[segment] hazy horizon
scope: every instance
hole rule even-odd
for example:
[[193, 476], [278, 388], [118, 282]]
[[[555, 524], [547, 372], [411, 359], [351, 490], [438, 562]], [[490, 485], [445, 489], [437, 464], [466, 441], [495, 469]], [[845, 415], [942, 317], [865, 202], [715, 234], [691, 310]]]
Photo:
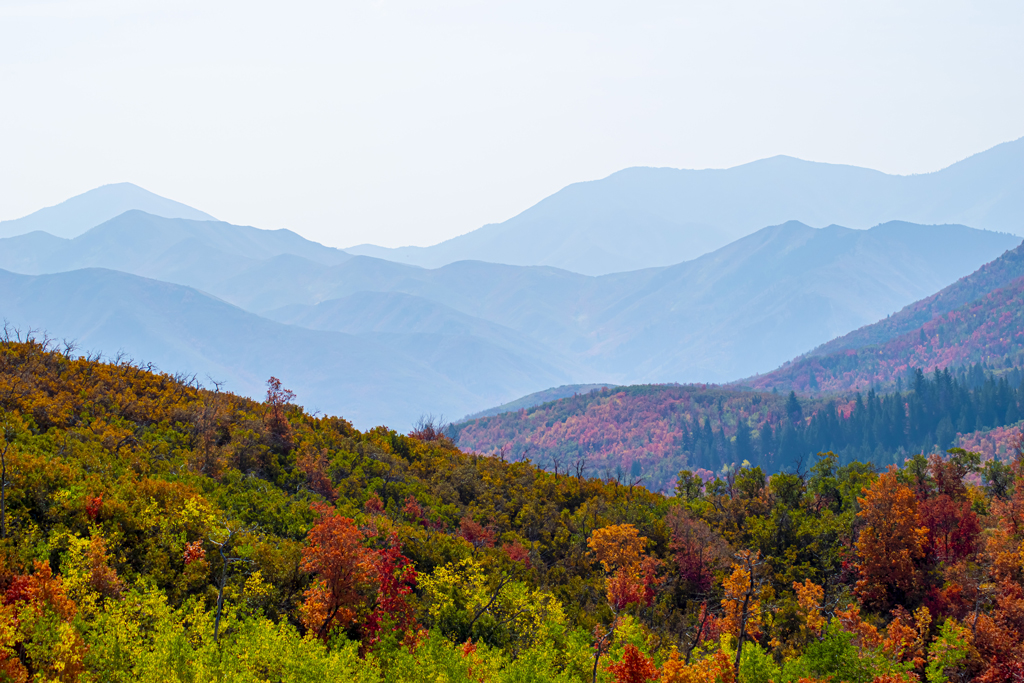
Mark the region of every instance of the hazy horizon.
[[412, 3], [349, 5], [314, 3], [282, 10], [268, 4], [109, 1], [0, 3], [0, 82], [9, 102], [1, 118], [0, 220], [17, 218], [104, 184], [128, 181], [233, 223], [289, 229], [331, 246], [432, 244], [511, 217], [571, 183], [601, 178], [627, 167], [726, 168], [781, 154], [811, 161], [854, 165], [897, 174], [928, 173], [1024, 134], [1024, 91], [1015, 86], [1024, 57], [1024, 5], [1007, 2], [977, 6], [967, 2], [835, 5], [732, 3], [678, 6], [595, 3], [504, 5], [454, 1], [426, 8]]

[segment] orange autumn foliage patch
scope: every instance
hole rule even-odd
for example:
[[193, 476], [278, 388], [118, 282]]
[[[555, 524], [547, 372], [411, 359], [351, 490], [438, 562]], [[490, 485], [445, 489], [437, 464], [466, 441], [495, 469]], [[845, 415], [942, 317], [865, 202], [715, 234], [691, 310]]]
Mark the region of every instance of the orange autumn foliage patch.
[[309, 533], [309, 544], [303, 551], [301, 568], [315, 576], [313, 585], [306, 591], [302, 611], [303, 624], [323, 638], [327, 638], [332, 628], [348, 626], [355, 621], [364, 605], [364, 596], [373, 577], [375, 554], [361, 544], [365, 538], [352, 519], [344, 517], [322, 504], [316, 507], [322, 518]]
[[619, 568], [631, 568], [639, 562], [640, 556], [647, 544], [648, 539], [639, 535], [638, 531], [632, 524], [622, 524], [604, 527], [593, 532], [588, 542], [588, 546], [591, 552], [607, 572], [611, 572]]
[[673, 651], [668, 660], [663, 664], [660, 674], [659, 683], [736, 683], [736, 677], [734, 667], [728, 656], [722, 652], [717, 652], [711, 657], [688, 665], [679, 657], [678, 652]]
[[918, 512], [918, 499], [909, 487], [899, 482], [894, 468], [889, 469], [864, 491], [864, 498], [857, 498], [862, 508], [858, 514], [864, 525], [856, 544], [859, 561], [857, 565], [859, 576], [856, 586], [856, 593], [866, 605], [882, 608], [895, 604], [920, 584], [920, 571], [916, 563], [923, 558], [929, 530], [922, 526]]

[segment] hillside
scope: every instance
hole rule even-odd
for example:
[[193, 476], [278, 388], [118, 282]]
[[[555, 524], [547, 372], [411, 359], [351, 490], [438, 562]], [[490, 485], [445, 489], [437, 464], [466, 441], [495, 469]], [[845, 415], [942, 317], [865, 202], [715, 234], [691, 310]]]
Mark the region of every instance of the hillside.
[[944, 314], [971, 302], [1024, 276], [1024, 243], [1009, 251], [933, 295], [912, 304], [889, 317], [821, 345], [807, 354], [821, 356], [841, 351], [884, 343], [917, 329], [938, 315]]
[[[0, 508], [0, 677], [13, 681], [180, 683], [195, 681], [519, 682], [766, 681], [844, 680], [853, 683], [908, 683], [924, 679], [1003, 681], [1024, 668], [1024, 628], [1015, 617], [1021, 589], [1018, 512], [1024, 504], [1024, 476], [1020, 464], [980, 463], [970, 452], [913, 461], [904, 469], [879, 474], [859, 462], [841, 466], [831, 454], [807, 462], [801, 476], [766, 476], [760, 468], [745, 468], [707, 483], [685, 471], [672, 498], [631, 485], [460, 452], [428, 427], [407, 437], [383, 427], [361, 432], [341, 417], [312, 415], [278, 381], [269, 382], [263, 403], [201, 388], [126, 362], [102, 364], [36, 344], [0, 339], [0, 463], [5, 486]], [[901, 575], [892, 572], [892, 552], [902, 553]]]
[[206, 213], [172, 200], [162, 197], [130, 183], [116, 183], [99, 187], [71, 198], [54, 206], [41, 209], [22, 218], [0, 221], [0, 238], [22, 235], [37, 231], [45, 232], [57, 237], [69, 239], [79, 236], [92, 228], [131, 210], [139, 210], [156, 216], [204, 221], [217, 220]]
[[819, 398], [695, 385], [682, 386], [658, 385], [619, 387], [565, 398], [529, 408], [459, 422], [451, 430], [460, 448], [515, 460], [526, 459], [551, 471], [575, 472], [578, 468], [622, 481], [640, 482], [656, 491], [670, 491], [676, 484], [675, 475], [681, 468], [719, 475], [746, 462], [770, 473], [804, 471], [818, 452], [835, 451], [843, 463], [859, 460], [879, 466], [899, 464], [914, 453], [941, 452], [959, 443], [980, 445], [983, 432], [1008, 426], [1017, 431], [1024, 416], [1024, 375], [1019, 368], [997, 379], [977, 365], [954, 373], [912, 374], [906, 392]]
[[[608, 476], [623, 481], [640, 481], [654, 491], [672, 491], [677, 473], [683, 469], [716, 472], [744, 458], [773, 472], [784, 462], [775, 462], [775, 443], [757, 444], [757, 440], [786, 415], [786, 397], [768, 393], [740, 392], [698, 385], [636, 385], [580, 394], [523, 409], [467, 420], [453, 426], [453, 437], [461, 449], [498, 456], [514, 461], [524, 459], [551, 471], [575, 472], [578, 468], [592, 476]], [[733, 441], [739, 424], [746, 424], [756, 430], [749, 452], [736, 453]]]
[[666, 168], [629, 168], [601, 180], [572, 184], [505, 222], [490, 225], [433, 246], [388, 249], [365, 244], [349, 248], [348, 252], [433, 268], [466, 259], [516, 265], [547, 265], [591, 276], [673, 264], [699, 257], [764, 227], [794, 220], [819, 228], [836, 223], [861, 230], [894, 219], [924, 224], [955, 223], [1024, 236], [1024, 138], [997, 146], [936, 172], [900, 177], [858, 167], [809, 162], [782, 155], [723, 170], [685, 170]]
[[560, 399], [607, 389], [614, 389], [614, 385], [602, 384], [580, 384], [576, 385], [565, 385], [548, 389], [528, 395], [507, 403], [464, 417], [460, 422], [486, 417], [533, 407]]
[[[874, 385], [891, 385], [904, 378], [910, 368], [934, 369], [983, 363], [995, 369], [1024, 367], [1024, 275], [974, 301], [935, 315], [917, 328], [877, 345], [863, 346], [826, 354], [816, 353], [796, 360], [768, 374], [744, 380], [741, 384], [755, 388], [829, 393], [862, 390]], [[928, 302], [908, 313], [907, 319], [926, 314], [937, 302]], [[870, 330], [859, 334], [860, 339], [872, 336]], [[893, 327], [877, 332], [880, 338]]]

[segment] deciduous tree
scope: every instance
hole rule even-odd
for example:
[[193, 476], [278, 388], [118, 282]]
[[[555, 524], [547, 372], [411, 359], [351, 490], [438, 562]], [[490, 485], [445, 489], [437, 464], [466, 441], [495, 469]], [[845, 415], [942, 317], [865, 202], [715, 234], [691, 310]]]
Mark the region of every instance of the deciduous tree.
[[906, 602], [906, 596], [918, 588], [920, 583], [920, 571], [917, 563], [923, 558], [929, 530], [922, 525], [918, 511], [918, 499], [909, 487], [899, 482], [896, 471], [891, 469], [877, 478], [871, 486], [863, 491], [864, 497], [858, 499], [862, 510], [857, 514], [864, 524], [856, 544], [858, 559], [857, 567], [859, 576], [855, 591], [866, 604], [882, 610]]

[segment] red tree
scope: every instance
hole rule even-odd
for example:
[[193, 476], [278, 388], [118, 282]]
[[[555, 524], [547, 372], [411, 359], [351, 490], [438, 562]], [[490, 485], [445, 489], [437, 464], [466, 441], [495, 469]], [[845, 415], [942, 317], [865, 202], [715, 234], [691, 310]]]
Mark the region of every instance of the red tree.
[[371, 645], [379, 642], [383, 630], [387, 629], [403, 633], [416, 629], [414, 609], [408, 598], [417, 583], [417, 573], [410, 559], [403, 555], [396, 535], [392, 532], [387, 548], [378, 551], [374, 566], [377, 588], [377, 596], [375, 608], [366, 621], [365, 629], [367, 636], [367, 643]]
[[325, 640], [332, 629], [338, 626], [345, 627], [355, 622], [365, 603], [365, 596], [370, 590], [375, 571], [375, 553], [362, 545], [364, 537], [352, 519], [343, 517], [326, 505], [320, 504], [314, 506], [322, 517], [308, 534], [309, 545], [303, 550], [302, 569], [315, 575], [314, 583], [305, 593], [302, 617], [303, 624]]
[[615, 676], [616, 683], [644, 683], [648, 681], [656, 681], [659, 677], [659, 673], [652, 660], [642, 653], [633, 645], [627, 644], [621, 661], [608, 663], [606, 669]]

